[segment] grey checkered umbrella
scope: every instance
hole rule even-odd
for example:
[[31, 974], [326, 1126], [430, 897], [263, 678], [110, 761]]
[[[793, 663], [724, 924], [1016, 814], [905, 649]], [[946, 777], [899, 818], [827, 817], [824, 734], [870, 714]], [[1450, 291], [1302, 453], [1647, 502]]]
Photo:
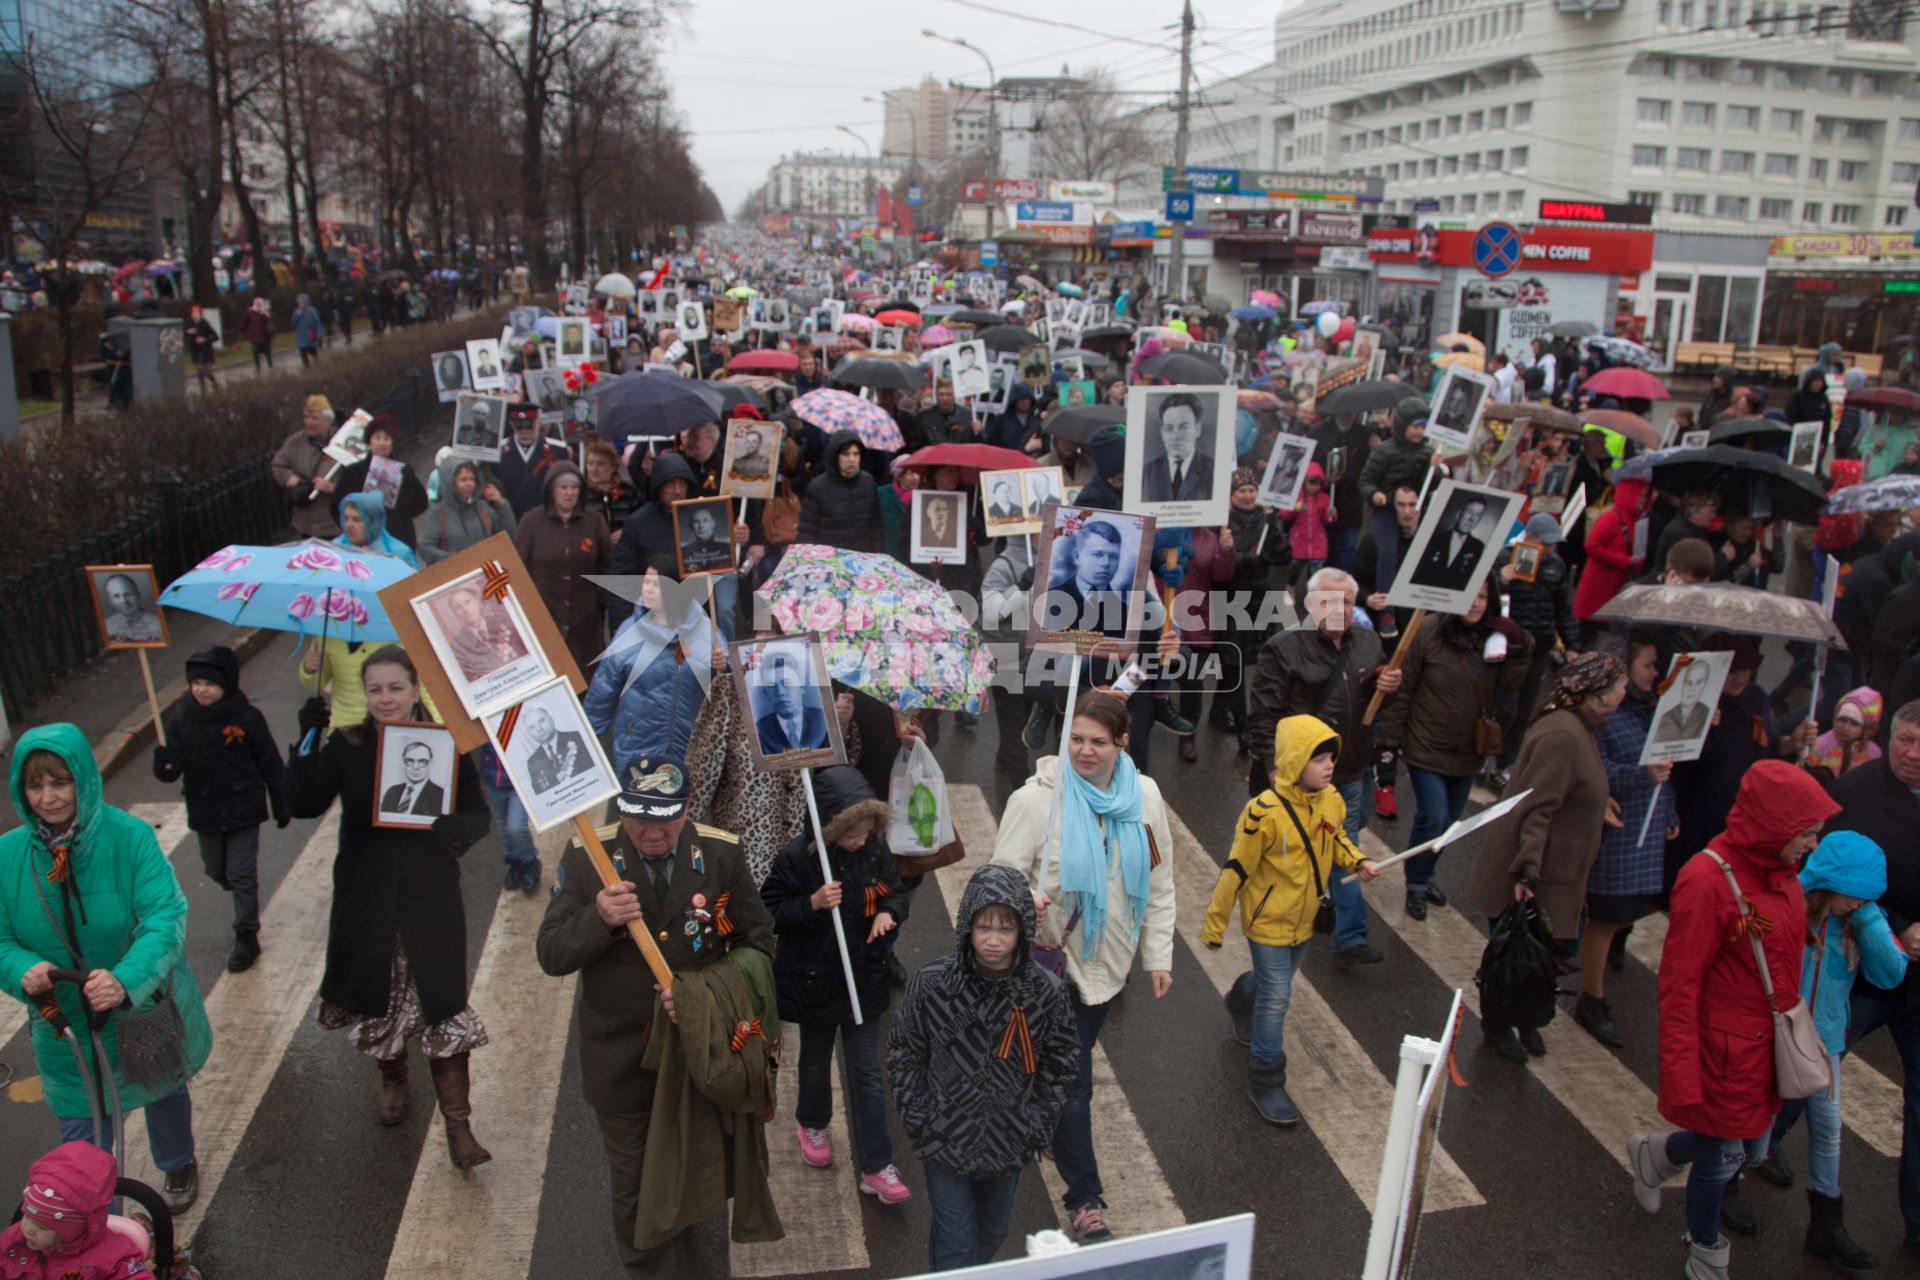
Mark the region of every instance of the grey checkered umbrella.
[[1827, 514], [1863, 514], [1885, 510], [1903, 510], [1920, 506], [1920, 475], [1887, 475], [1880, 479], [1842, 488], [1833, 494], [1826, 509]]
[[1816, 601], [1731, 584], [1629, 585], [1594, 615], [1598, 620], [1693, 627], [1708, 630], [1805, 640], [1845, 649], [1846, 644], [1836, 626]]

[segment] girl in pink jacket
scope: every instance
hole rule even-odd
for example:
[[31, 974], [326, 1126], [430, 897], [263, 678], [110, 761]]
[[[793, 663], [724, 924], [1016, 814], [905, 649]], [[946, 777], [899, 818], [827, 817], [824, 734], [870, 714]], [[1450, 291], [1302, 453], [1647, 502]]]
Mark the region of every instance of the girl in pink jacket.
[[116, 1166], [112, 1155], [88, 1143], [73, 1141], [59, 1146], [32, 1165], [22, 1199], [22, 1219], [0, 1234], [0, 1278], [10, 1280], [114, 1280], [152, 1275], [137, 1244], [109, 1229], [107, 1219], [116, 1184]]
[[1289, 545], [1294, 565], [1292, 587], [1297, 599], [1306, 580], [1323, 566], [1329, 554], [1329, 527], [1336, 517], [1331, 495], [1326, 488], [1325, 474], [1318, 462], [1310, 463], [1301, 493], [1293, 510], [1281, 514], [1288, 528]]

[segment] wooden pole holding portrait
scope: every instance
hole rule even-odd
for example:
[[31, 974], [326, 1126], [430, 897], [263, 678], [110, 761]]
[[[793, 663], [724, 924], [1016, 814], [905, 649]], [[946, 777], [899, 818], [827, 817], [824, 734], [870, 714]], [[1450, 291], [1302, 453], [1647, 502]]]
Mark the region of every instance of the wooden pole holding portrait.
[[[851, 963], [850, 952], [840, 909], [837, 905], [829, 909], [847, 991], [852, 1019], [855, 1025], [864, 1025], [864, 1016]], [[811, 768], [802, 768], [801, 774], [815, 846], [819, 858], [824, 883], [835, 883], [818, 808]]]
[[147, 649], [168, 647], [169, 637], [164, 610], [158, 603], [159, 585], [151, 564], [110, 564], [86, 566], [85, 572], [103, 648], [108, 651], [132, 649], [136, 652], [158, 744], [167, 745]]
[[[1394, 652], [1382, 673], [1399, 670], [1426, 617], [1426, 609], [1416, 608], [1412, 612], [1400, 636]], [[1387, 694], [1379, 687], [1376, 678], [1376, 688], [1369, 701], [1361, 721], [1363, 727], [1372, 724]]]

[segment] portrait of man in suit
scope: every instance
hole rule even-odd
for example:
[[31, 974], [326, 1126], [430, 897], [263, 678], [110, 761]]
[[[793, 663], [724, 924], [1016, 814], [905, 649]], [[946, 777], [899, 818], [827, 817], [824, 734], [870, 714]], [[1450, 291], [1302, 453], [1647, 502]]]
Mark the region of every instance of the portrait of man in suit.
[[[1147, 444], [1148, 458], [1142, 480], [1142, 500], [1146, 502], [1209, 501], [1212, 497], [1214, 461], [1211, 453], [1203, 447], [1205, 414], [1201, 401], [1191, 394], [1177, 393], [1161, 398], [1152, 410]], [[1159, 447], [1159, 456], [1154, 456], [1156, 441]]]
[[1027, 515], [1032, 518], [1040, 517], [1045, 503], [1050, 500], [1057, 501], [1061, 498], [1057, 474], [1051, 469], [1041, 469], [1025, 474], [1022, 478], [1025, 489]]
[[435, 755], [430, 744], [411, 739], [403, 747], [401, 757], [403, 780], [388, 787], [381, 798], [380, 809], [385, 814], [438, 817], [444, 812], [444, 791], [429, 777]]
[[527, 713], [525, 729], [530, 745], [526, 760], [529, 778], [536, 793], [544, 793], [591, 767], [594, 760], [579, 731], [558, 731], [551, 714], [544, 708], [536, 706]]
[[1694, 741], [1707, 731], [1713, 708], [1708, 704], [1707, 693], [1712, 681], [1712, 667], [1707, 663], [1695, 661], [1689, 664], [1682, 672], [1677, 683], [1677, 698], [1668, 709], [1660, 714], [1654, 726], [1652, 737], [1653, 743], [1678, 743]]
[[989, 486], [987, 515], [990, 520], [1009, 520], [1021, 518], [1024, 514], [1020, 498], [1018, 477], [1011, 475], [995, 476]]
[[1478, 494], [1463, 492], [1455, 495], [1451, 511], [1443, 516], [1443, 523], [1435, 530], [1412, 577], [1412, 582], [1420, 586], [1452, 591], [1464, 591], [1486, 551], [1485, 540], [1476, 532], [1486, 516], [1487, 501]]
[[750, 688], [757, 732], [763, 756], [774, 757], [791, 750], [825, 748], [828, 744], [826, 714], [818, 691], [812, 686], [804, 646], [778, 644], [762, 649], [759, 663], [752, 672]]
[[498, 378], [499, 372], [496, 351], [490, 346], [483, 346], [477, 349], [473, 370], [476, 380], [493, 380]]
[[[1111, 521], [1096, 518], [1088, 521], [1072, 539], [1070, 564], [1064, 575], [1057, 571], [1049, 575], [1054, 584], [1048, 595], [1049, 622], [1063, 628], [1123, 634], [1126, 626], [1125, 592], [1132, 586], [1133, 574], [1125, 556], [1126, 538], [1120, 527]], [[1057, 593], [1064, 601], [1053, 598]]]

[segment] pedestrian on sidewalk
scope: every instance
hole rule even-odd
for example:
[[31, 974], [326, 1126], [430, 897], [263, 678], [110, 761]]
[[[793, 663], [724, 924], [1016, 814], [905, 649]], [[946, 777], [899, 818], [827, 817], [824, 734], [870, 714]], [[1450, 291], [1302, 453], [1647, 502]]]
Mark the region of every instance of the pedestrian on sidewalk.
[[272, 333], [271, 310], [266, 297], [256, 297], [243, 315], [241, 323], [242, 334], [250, 343], [255, 374], [259, 374], [263, 358], [267, 367], [271, 369], [273, 361], [271, 347]]
[[323, 323], [319, 312], [311, 303], [308, 295], [303, 293], [296, 296], [296, 305], [291, 317], [292, 327], [296, 346], [304, 369], [316, 360], [319, 354], [323, 336]]
[[888, 1072], [901, 1125], [923, 1166], [930, 1204], [929, 1268], [936, 1272], [988, 1263], [1003, 1244], [1022, 1172], [1049, 1147], [1077, 1074], [1074, 1019], [1058, 980], [1035, 961], [1036, 901], [1025, 880], [1012, 868], [994, 864], [975, 870], [955, 912], [954, 952], [931, 961], [912, 977], [894, 1014], [888, 1041]]
[[183, 778], [189, 829], [196, 833], [206, 875], [233, 899], [235, 941], [225, 965], [230, 973], [250, 969], [261, 951], [258, 861], [260, 828], [271, 810], [277, 828], [285, 828], [290, 821], [283, 794], [284, 763], [265, 717], [239, 687], [239, 659], [229, 647], [215, 645], [197, 650], [187, 661], [188, 695], [167, 719], [167, 744], [154, 747], [153, 773], [161, 783]]
[[[1796, 864], [1817, 845], [1821, 826], [1840, 809], [1813, 778], [1785, 761], [1757, 763], [1744, 778], [1725, 831], [1685, 865], [1674, 887], [1670, 923], [1658, 970], [1659, 1110], [1678, 1130], [1663, 1135], [1640, 1133], [1627, 1140], [1634, 1196], [1647, 1212], [1658, 1212], [1661, 1183], [1687, 1169], [1688, 1273], [1691, 1280], [1726, 1280], [1730, 1247], [1721, 1233], [1723, 1193], [1744, 1164], [1765, 1160], [1772, 1123], [1781, 1106], [1774, 1067], [1775, 1012], [1801, 989], [1806, 907]], [[1756, 963], [1767, 965], [1772, 999]]]
[[1285, 1024], [1293, 981], [1324, 912], [1332, 914], [1326, 890], [1336, 874], [1352, 871], [1367, 882], [1380, 873], [1344, 833], [1345, 804], [1332, 780], [1341, 740], [1325, 723], [1307, 714], [1285, 717], [1275, 729], [1272, 786], [1244, 806], [1224, 869], [1218, 878], [1202, 925], [1202, 942], [1217, 951], [1237, 902], [1254, 969], [1237, 979], [1227, 998], [1237, 1037], [1249, 1046], [1249, 1094], [1263, 1119], [1285, 1128], [1297, 1124], [1302, 1117], [1286, 1092]]
[[[490, 830], [487, 809], [472, 762], [463, 755], [456, 762], [454, 812], [438, 817], [427, 830], [374, 827], [380, 724], [435, 719], [423, 701], [413, 662], [399, 645], [385, 645], [367, 659], [360, 672], [367, 716], [359, 723], [337, 728], [312, 752], [294, 751], [286, 779], [288, 807], [296, 818], [320, 818], [340, 800], [340, 825], [318, 1026], [347, 1032], [356, 1050], [376, 1060], [381, 1080], [377, 1115], [385, 1127], [402, 1123], [408, 1104], [408, 1041], [419, 1038], [430, 1068], [453, 1165], [464, 1170], [492, 1159], [470, 1131], [469, 1053], [489, 1043], [486, 1029], [468, 1002], [466, 928], [458, 859]], [[314, 697], [300, 708], [301, 735], [328, 727], [327, 707]]]
[[270, 461], [272, 478], [291, 506], [291, 523], [295, 532], [305, 538], [332, 539], [342, 532], [333, 517], [331, 497], [337, 486], [331, 474], [336, 464], [324, 451], [334, 425], [335, 413], [326, 396], [314, 393], [305, 399], [300, 429], [288, 435]]
[[186, 337], [195, 367], [197, 385], [208, 390], [218, 390], [218, 384], [213, 372], [216, 361], [219, 335], [207, 318], [203, 309], [197, 305], [191, 308]]
[[[781, 1019], [800, 1027], [796, 1129], [802, 1159], [813, 1168], [827, 1168], [834, 1159], [827, 1130], [833, 1111], [832, 1066], [836, 1033], [845, 1049], [858, 1190], [888, 1207], [912, 1198], [894, 1163], [886, 1113], [886, 1094], [879, 1065], [880, 1017], [889, 1003], [888, 946], [882, 941], [905, 921], [909, 901], [887, 840], [892, 808], [875, 796], [859, 772], [849, 766], [815, 772], [813, 786], [833, 877], [826, 879], [818, 846], [808, 831], [794, 838], [780, 851], [760, 892], [779, 936], [773, 969]], [[840, 916], [863, 1020], [854, 1025], [831, 914]]]
[[353, 283], [348, 281], [335, 290], [335, 306], [341, 335], [346, 345], [353, 345], [353, 323], [355, 311], [359, 303], [358, 293]]
[[[1077, 697], [1069, 733], [1069, 768], [1056, 755], [1040, 759], [1032, 777], [1009, 801], [999, 829], [992, 862], [1019, 871], [1030, 887], [1039, 928], [1034, 940], [1060, 960], [1070, 996], [1070, 1010], [1079, 1041], [1079, 1073], [1053, 1135], [1052, 1151], [1065, 1187], [1063, 1199], [1073, 1237], [1082, 1244], [1110, 1238], [1092, 1124], [1092, 1051], [1114, 1000], [1125, 986], [1137, 957], [1147, 972], [1154, 998], [1163, 998], [1170, 989], [1175, 910], [1171, 831], [1162, 795], [1155, 781], [1139, 772], [1127, 750], [1131, 716], [1126, 701], [1110, 692], [1091, 690]], [[1060, 789], [1058, 855], [1049, 856], [1056, 787]]]
[[[212, 1050], [212, 1036], [192, 967], [185, 959], [187, 899], [150, 826], [106, 802], [92, 748], [77, 726], [61, 723], [32, 728], [15, 743], [10, 769], [10, 794], [21, 824], [0, 837], [0, 976], [0, 989], [32, 1008], [51, 998], [76, 1029], [93, 1016], [108, 1015], [102, 1035], [123, 1116], [144, 1109], [151, 1159], [165, 1175], [164, 1195], [174, 1213], [185, 1211], [198, 1196], [198, 1175], [188, 1083]], [[75, 1058], [47, 1019], [34, 1016], [30, 1036], [42, 1090], [65, 1141], [95, 1141], [94, 1102]], [[122, 1053], [123, 1005], [147, 1012], [169, 999], [178, 1013], [178, 1036], [142, 1070]], [[47, 973], [55, 967], [89, 970], [84, 992], [69, 983], [53, 984]]]

